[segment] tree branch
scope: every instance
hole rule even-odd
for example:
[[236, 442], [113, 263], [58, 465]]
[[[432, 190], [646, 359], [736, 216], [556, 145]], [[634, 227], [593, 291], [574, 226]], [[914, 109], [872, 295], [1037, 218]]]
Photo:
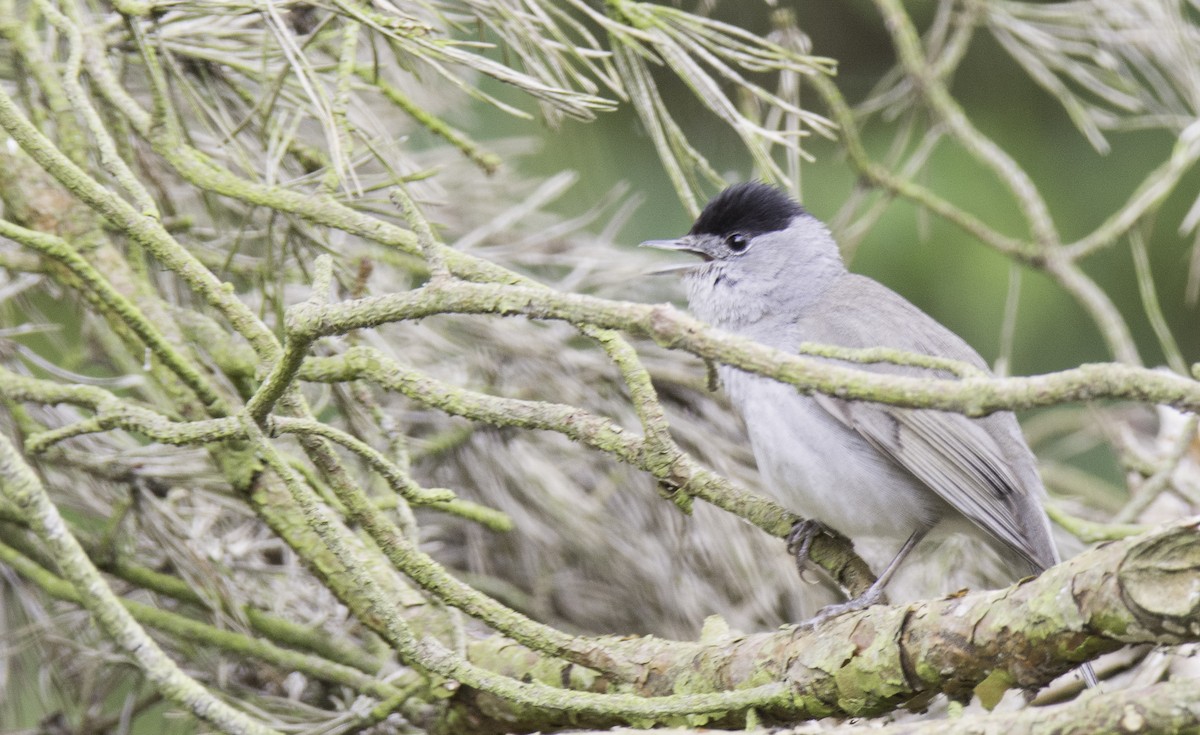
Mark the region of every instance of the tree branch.
[[998, 411], [1104, 398], [1121, 398], [1168, 405], [1184, 410], [1200, 410], [1200, 383], [1170, 374], [1118, 364], [1087, 365], [1057, 373], [1024, 378], [947, 380], [874, 374], [768, 348], [741, 337], [723, 333], [666, 305], [651, 305], [609, 301], [592, 297], [517, 286], [457, 283], [452, 286], [433, 284], [412, 291], [322, 306], [301, 303], [289, 311], [289, 333], [301, 341], [396, 321], [413, 320], [446, 313], [520, 315], [623, 330], [649, 337], [666, 348], [679, 349], [792, 384], [799, 388], [850, 399], [875, 401], [900, 406], [949, 410], [975, 417]]
[[[827, 621], [814, 630], [795, 625], [772, 633], [732, 634], [717, 640], [686, 643], [637, 638], [613, 643], [615, 652], [627, 660], [644, 662], [637, 693], [650, 696], [676, 691], [732, 690], [768, 680], [786, 685], [792, 697], [755, 709], [760, 715], [781, 721], [827, 717], [863, 717], [889, 712], [907, 701], [941, 692], [955, 699], [968, 699], [985, 679], [992, 688], [1039, 688], [1083, 662], [1126, 644], [1147, 643], [1166, 645], [1200, 641], [1200, 526], [1191, 522], [1101, 546], [1009, 588], [899, 606], [878, 606]], [[452, 704], [484, 733], [511, 723], [512, 709], [495, 710], [490, 698], [486, 712], [477, 696], [466, 690]], [[487, 639], [472, 646], [478, 660], [506, 662], [515, 676], [520, 669], [521, 656]], [[1153, 717], [1162, 718], [1167, 700], [1179, 704], [1180, 689], [1172, 688], [1158, 692], [1162, 699]], [[744, 711], [729, 710], [712, 724], [731, 727], [746, 717]], [[538, 719], [536, 727], [548, 728], [566, 723]], [[1193, 707], [1182, 721], [1191, 722], [1200, 715]], [[1015, 715], [1031, 727], [1036, 715]], [[1114, 716], [1111, 707], [1095, 721]], [[1082, 711], [1067, 708], [1061, 718]]]

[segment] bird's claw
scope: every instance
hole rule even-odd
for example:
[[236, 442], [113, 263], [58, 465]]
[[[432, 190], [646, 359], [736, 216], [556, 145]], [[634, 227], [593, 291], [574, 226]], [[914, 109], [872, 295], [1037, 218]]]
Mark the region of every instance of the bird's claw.
[[882, 587], [877, 588], [873, 586], [861, 595], [848, 601], [829, 605], [823, 608], [812, 618], [800, 624], [800, 627], [811, 630], [832, 619], [848, 613], [866, 609], [883, 601], [884, 597], [884, 592]]
[[827, 533], [826, 527], [818, 521], [810, 519], [803, 519], [794, 523], [786, 538], [787, 548], [795, 559], [798, 573], [802, 581], [807, 581], [805, 574], [810, 565], [809, 553], [814, 539], [819, 533]]

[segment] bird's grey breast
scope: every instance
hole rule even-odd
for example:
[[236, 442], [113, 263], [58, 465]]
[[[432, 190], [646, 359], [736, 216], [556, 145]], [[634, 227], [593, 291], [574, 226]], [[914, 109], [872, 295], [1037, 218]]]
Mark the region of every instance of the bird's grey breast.
[[719, 370], [724, 388], [745, 424], [765, 490], [805, 517], [817, 519], [851, 537], [869, 536], [893, 539], [898, 544], [917, 528], [926, 528], [935, 523], [942, 503], [910, 474], [876, 450], [860, 434], [828, 412], [816, 398], [801, 393], [793, 386], [727, 366]]

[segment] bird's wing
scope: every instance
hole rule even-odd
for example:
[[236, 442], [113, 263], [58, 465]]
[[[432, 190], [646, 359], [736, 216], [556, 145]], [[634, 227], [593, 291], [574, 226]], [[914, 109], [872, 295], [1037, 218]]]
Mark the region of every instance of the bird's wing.
[[[1012, 414], [1001, 413], [975, 420], [958, 414], [924, 409], [905, 409], [874, 403], [849, 401], [813, 393], [816, 403], [840, 422], [862, 435], [872, 446], [912, 474], [968, 519], [1024, 556], [1038, 571], [1052, 565], [1058, 559], [1039, 498], [1041, 486], [1033, 457], [1020, 436], [1020, 431]], [[855, 347], [885, 347], [957, 359], [987, 370], [983, 359], [958, 336], [895, 293], [875, 281], [851, 274], [844, 278], [796, 324], [792, 338]], [[866, 370], [922, 377], [951, 377], [938, 371], [884, 364], [856, 366]]]
[[832, 416], [861, 435], [877, 450], [911, 473], [950, 505], [980, 527], [1020, 553], [1037, 569], [1045, 568], [1053, 560], [1044, 558], [1045, 552], [1031, 543], [1022, 505], [1034, 501], [1022, 486], [997, 443], [981, 425], [961, 415], [923, 409], [905, 409], [870, 403], [847, 401], [814, 393], [817, 403]]

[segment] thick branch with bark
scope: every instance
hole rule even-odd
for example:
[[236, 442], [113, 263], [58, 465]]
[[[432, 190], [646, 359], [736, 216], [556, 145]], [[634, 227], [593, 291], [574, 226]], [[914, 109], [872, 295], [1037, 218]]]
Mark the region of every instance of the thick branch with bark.
[[[813, 629], [796, 625], [772, 633], [729, 633], [696, 643], [636, 639], [612, 643], [612, 651], [625, 660], [644, 662], [634, 678], [639, 695], [662, 696], [686, 686], [689, 691], [734, 690], [770, 681], [786, 684], [790, 698], [756, 707], [757, 713], [783, 722], [822, 717], [864, 717], [889, 712], [902, 704], [941, 693], [967, 701], [986, 680], [990, 698], [1009, 687], [1037, 689], [1082, 663], [1124, 645], [1143, 643], [1166, 645], [1200, 641], [1200, 598], [1195, 581], [1200, 573], [1200, 526], [1193, 522], [1102, 546], [1008, 589], [952, 596], [945, 599], [892, 607], [880, 606], [829, 621]], [[467, 691], [456, 694], [457, 718], [496, 732], [521, 721], [489, 699]], [[491, 640], [474, 644], [482, 660], [502, 662], [513, 676], [524, 671], [548, 678], [560, 673], [568, 680], [571, 670], [528, 669], [528, 660]], [[1175, 686], [1156, 693], [1156, 711], [1165, 712], [1167, 696], [1191, 715], [1169, 721], [1200, 727], [1200, 710], [1191, 710], [1194, 691]], [[746, 711], [729, 711], [717, 719], [728, 724], [745, 721]], [[533, 728], [553, 728], [563, 724], [553, 719], [531, 722]], [[1114, 716], [1111, 710], [1090, 722]]]

